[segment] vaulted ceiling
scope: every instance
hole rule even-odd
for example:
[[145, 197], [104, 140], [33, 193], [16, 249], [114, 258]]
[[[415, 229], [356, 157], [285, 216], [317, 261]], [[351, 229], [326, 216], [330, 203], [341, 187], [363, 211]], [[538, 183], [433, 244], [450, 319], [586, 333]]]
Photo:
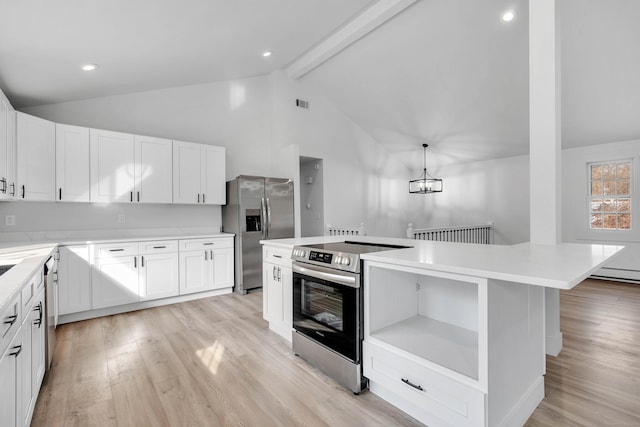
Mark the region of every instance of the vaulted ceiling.
[[[185, 0], [127, 1], [69, 0], [64, 2], [0, 0], [0, 85], [16, 107], [20, 107], [265, 74], [286, 67], [373, 4], [375, 0]], [[436, 164], [504, 157], [528, 153], [528, 0], [417, 0], [403, 11], [300, 78], [326, 96], [339, 109], [392, 152], [416, 157], [423, 142], [428, 142]], [[640, 18], [639, 0], [558, 0], [561, 27], [562, 97], [562, 146], [571, 147], [640, 138]], [[78, 69], [84, 63], [100, 63], [99, 73], [83, 73]], [[506, 9], [515, 10], [515, 19], [507, 24], [499, 18]], [[268, 59], [260, 54], [268, 49], [274, 52]]]

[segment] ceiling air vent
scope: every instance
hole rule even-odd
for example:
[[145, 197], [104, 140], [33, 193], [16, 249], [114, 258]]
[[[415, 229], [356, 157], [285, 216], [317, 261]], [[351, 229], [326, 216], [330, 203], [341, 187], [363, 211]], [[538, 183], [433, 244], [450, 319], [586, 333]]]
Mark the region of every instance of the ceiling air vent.
[[309, 109], [309, 102], [301, 99], [296, 99], [296, 106], [301, 108], [308, 109]]

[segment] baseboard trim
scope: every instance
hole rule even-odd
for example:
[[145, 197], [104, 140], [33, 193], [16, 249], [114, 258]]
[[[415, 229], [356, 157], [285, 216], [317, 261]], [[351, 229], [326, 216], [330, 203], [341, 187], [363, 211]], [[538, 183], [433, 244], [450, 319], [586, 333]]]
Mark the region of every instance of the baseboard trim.
[[129, 312], [144, 309], [172, 304], [189, 301], [232, 293], [233, 287], [220, 289], [178, 296], [123, 305], [67, 314], [59, 316], [58, 325], [96, 318], [101, 317]]
[[544, 377], [540, 376], [533, 382], [529, 388], [521, 397], [511, 410], [499, 425], [501, 427], [523, 426], [531, 416], [540, 403], [544, 398]]

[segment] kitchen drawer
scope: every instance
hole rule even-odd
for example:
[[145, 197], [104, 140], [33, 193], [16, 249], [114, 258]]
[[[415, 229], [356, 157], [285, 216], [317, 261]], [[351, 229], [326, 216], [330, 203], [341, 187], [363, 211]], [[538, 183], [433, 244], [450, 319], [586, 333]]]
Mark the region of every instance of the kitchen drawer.
[[93, 258], [108, 258], [124, 256], [138, 256], [138, 242], [127, 242], [125, 243], [118, 243], [96, 244], [93, 247]]
[[485, 394], [481, 391], [477, 390], [390, 351], [365, 341], [363, 345], [363, 374], [372, 381], [397, 395], [401, 400], [409, 404], [407, 408], [401, 408], [422, 422], [429, 425], [485, 426]]
[[41, 271], [30, 278], [26, 285], [23, 286], [21, 293], [21, 299], [23, 310], [31, 306], [33, 302], [35, 297], [41, 289], [40, 285], [44, 282], [43, 281], [42, 272]]
[[226, 237], [224, 238], [193, 239], [183, 240], [179, 240], [179, 250], [181, 251], [202, 250], [228, 248], [233, 248], [233, 237]]
[[0, 315], [0, 321], [2, 322], [0, 326], [0, 355], [3, 353], [6, 347], [11, 341], [16, 332], [19, 328], [21, 324], [21, 297], [19, 293], [7, 304]]
[[292, 249], [287, 249], [278, 247], [274, 247], [266, 245], [263, 248], [263, 262], [267, 262], [287, 267], [291, 267], [291, 255]]
[[165, 253], [178, 252], [178, 240], [168, 240], [166, 241], [147, 241], [139, 242], [139, 255], [145, 255], [157, 253]]

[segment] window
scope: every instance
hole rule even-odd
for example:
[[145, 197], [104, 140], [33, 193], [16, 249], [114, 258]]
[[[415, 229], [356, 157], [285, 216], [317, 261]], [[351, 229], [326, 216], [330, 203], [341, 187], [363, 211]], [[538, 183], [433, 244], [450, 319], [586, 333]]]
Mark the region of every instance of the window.
[[616, 162], [589, 164], [590, 188], [590, 229], [617, 230], [631, 230], [631, 224], [632, 188], [631, 190], [632, 165], [630, 160]]

